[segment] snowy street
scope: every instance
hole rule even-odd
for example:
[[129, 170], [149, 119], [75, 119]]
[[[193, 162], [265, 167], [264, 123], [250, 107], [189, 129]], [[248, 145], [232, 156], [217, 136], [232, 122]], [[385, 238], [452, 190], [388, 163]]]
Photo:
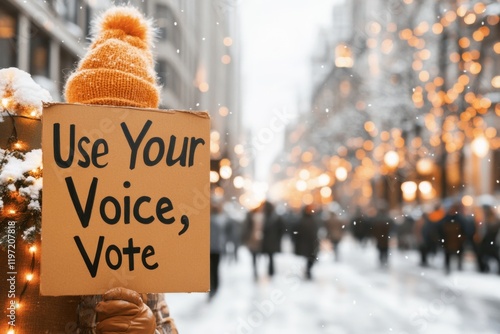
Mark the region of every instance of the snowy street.
[[416, 251], [391, 250], [388, 268], [380, 268], [376, 250], [370, 243], [363, 248], [349, 237], [345, 237], [340, 244], [340, 262], [335, 262], [332, 252], [326, 249], [320, 253], [319, 260], [313, 268], [313, 278], [310, 282], [303, 279], [305, 260], [287, 251], [276, 256], [277, 275], [271, 279], [266, 276], [267, 260], [263, 255], [259, 262], [260, 279], [256, 282], [252, 278], [251, 256], [245, 247], [240, 248], [238, 262], [232, 262], [226, 257], [221, 262], [221, 281], [218, 294], [209, 302], [207, 294], [167, 294], [167, 299], [171, 312], [181, 333], [245, 333], [333, 333], [337, 334], [364, 333], [429, 333], [452, 334], [478, 333], [491, 334], [500, 332], [500, 277], [493, 273], [485, 274], [476, 273], [472, 256], [466, 254], [463, 272], [457, 272], [453, 262], [451, 275], [444, 274], [442, 254], [432, 259], [428, 268], [418, 267], [419, 257]]

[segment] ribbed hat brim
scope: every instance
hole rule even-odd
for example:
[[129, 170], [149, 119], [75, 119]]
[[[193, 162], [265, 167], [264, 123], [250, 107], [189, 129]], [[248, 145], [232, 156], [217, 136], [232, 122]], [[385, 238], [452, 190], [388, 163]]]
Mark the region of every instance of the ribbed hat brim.
[[[67, 82], [66, 89], [66, 102], [73, 103], [92, 104], [140, 107], [143, 108], [157, 108], [159, 103], [159, 92], [156, 86], [146, 80], [132, 74], [114, 69], [100, 68], [102, 69], [84, 69], [77, 71], [70, 76]], [[110, 83], [110, 78], [113, 78], [111, 86]]]

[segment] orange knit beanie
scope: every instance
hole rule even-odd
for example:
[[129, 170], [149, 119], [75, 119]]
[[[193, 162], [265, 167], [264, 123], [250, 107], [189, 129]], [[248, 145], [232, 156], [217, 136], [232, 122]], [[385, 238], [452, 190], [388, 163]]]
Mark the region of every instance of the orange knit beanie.
[[77, 69], [68, 79], [65, 89], [65, 97], [67, 102], [72, 103], [158, 108], [160, 88], [157, 84], [151, 47], [153, 36], [153, 29], [150, 22], [134, 7], [123, 7], [109, 8], [95, 24], [94, 38], [86, 55], [80, 62]]

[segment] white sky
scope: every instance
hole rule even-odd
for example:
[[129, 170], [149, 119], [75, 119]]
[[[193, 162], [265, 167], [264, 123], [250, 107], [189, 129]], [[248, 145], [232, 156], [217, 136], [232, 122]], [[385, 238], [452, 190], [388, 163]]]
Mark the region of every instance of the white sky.
[[[272, 117], [276, 117], [276, 110], [297, 114], [299, 104], [308, 106], [310, 89], [310, 66], [313, 47], [317, 41], [317, 34], [320, 28], [331, 24], [332, 16], [332, 5], [340, 0], [241, 0], [239, 11], [241, 18], [242, 70], [242, 85], [243, 99], [242, 103], [244, 128], [252, 128], [255, 136], [265, 129], [269, 129]], [[281, 146], [282, 133], [275, 133], [275, 145], [268, 145], [266, 149], [259, 150], [258, 159], [257, 179], [264, 181], [271, 161]]]

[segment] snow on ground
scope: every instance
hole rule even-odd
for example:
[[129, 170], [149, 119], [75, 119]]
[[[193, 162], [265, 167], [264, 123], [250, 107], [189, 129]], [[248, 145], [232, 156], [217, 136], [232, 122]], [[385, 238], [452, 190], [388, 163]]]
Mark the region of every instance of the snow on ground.
[[494, 274], [480, 274], [475, 272], [473, 258], [468, 255], [462, 272], [453, 271], [447, 276], [442, 268], [443, 259], [439, 255], [432, 259], [430, 268], [418, 267], [419, 256], [416, 251], [405, 251], [393, 250], [390, 255], [389, 266], [385, 268], [379, 266], [376, 250], [370, 243], [363, 248], [347, 236], [340, 245], [340, 261], [336, 263], [330, 250], [323, 250], [313, 270], [313, 280], [309, 281], [303, 279], [305, 260], [287, 251], [276, 256], [277, 274], [272, 278], [266, 277], [267, 259], [262, 257], [259, 263], [260, 277], [257, 282], [253, 280], [250, 255], [244, 247], [240, 249], [237, 263], [226, 258], [221, 262], [221, 286], [216, 296], [209, 303], [207, 294], [196, 293], [167, 294], [167, 301], [181, 334], [202, 333], [234, 334], [315, 333], [355, 334], [360, 333], [394, 333], [401, 334], [424, 333], [456, 334], [477, 333], [487, 334], [500, 333], [500, 277]]

